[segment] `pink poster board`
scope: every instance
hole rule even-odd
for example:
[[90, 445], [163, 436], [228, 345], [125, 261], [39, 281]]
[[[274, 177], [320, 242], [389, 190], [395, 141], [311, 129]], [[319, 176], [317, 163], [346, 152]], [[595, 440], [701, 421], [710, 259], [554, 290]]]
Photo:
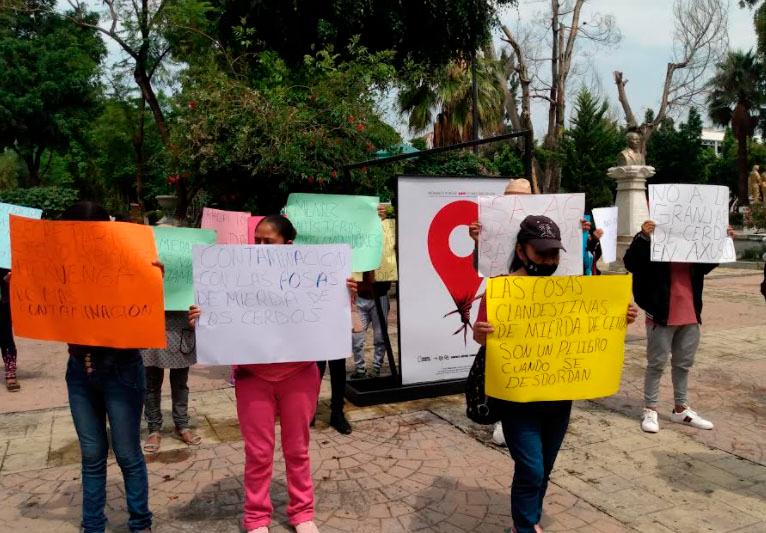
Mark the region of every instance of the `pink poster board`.
[[248, 220], [251, 215], [246, 212], [238, 212], [221, 210], [209, 208], [204, 208], [202, 217], [201, 228], [206, 229], [214, 229], [217, 234], [217, 244], [248, 244]]
[[248, 218], [247, 239], [247, 244], [254, 244], [254, 235], [255, 229], [258, 224], [265, 216], [251, 216]]

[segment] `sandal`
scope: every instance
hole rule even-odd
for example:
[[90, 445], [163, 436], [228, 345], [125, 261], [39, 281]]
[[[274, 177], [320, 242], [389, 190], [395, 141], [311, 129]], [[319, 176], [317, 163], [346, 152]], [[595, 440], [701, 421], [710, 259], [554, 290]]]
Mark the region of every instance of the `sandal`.
[[193, 432], [188, 427], [183, 429], [176, 429], [175, 432], [176, 436], [183, 442], [188, 445], [192, 446], [196, 446], [200, 444], [202, 440], [202, 437]]
[[150, 454], [154, 454], [158, 452], [160, 448], [161, 438], [160, 432], [152, 432], [148, 435], [143, 448], [144, 452]]
[[6, 378], [6, 387], [9, 392], [18, 392], [20, 389], [20, 385], [16, 379], [17, 378]]

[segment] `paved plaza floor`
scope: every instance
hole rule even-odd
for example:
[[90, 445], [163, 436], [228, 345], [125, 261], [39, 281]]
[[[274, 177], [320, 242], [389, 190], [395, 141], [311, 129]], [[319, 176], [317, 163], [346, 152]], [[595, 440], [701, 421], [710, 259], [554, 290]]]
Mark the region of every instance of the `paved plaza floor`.
[[[607, 532], [630, 531], [661, 532], [765, 532], [766, 524], [766, 305], [758, 291], [760, 272], [720, 269], [710, 276], [706, 286], [703, 338], [691, 380], [692, 406], [717, 424], [713, 431], [698, 431], [669, 422], [668, 415], [672, 406], [669, 371], [663, 379], [661, 430], [656, 436], [640, 432], [645, 336], [640, 322], [629, 330], [622, 387], [618, 395], [602, 400], [576, 403], [569, 432], [555, 469], [544, 510], [544, 531]], [[464, 399], [456, 396], [363, 408], [346, 407], [355, 432], [343, 437], [327, 426], [329, 383], [326, 378], [311, 450], [317, 501], [317, 522], [322, 532], [382, 532], [413, 531], [448, 532], [504, 532], [510, 527], [509, 490], [514, 464], [505, 449], [492, 445], [488, 428], [470, 423], [464, 415]], [[80, 513], [79, 449], [66, 402], [64, 379], [65, 350], [61, 345], [20, 340], [20, 393], [0, 392], [0, 514], [0, 531], [34, 531], [77, 532]], [[236, 418], [233, 390], [225, 384], [226, 369], [194, 368], [191, 380], [191, 413], [204, 444], [193, 450], [170, 437], [169, 397], [164, 403], [167, 433], [160, 453], [149, 459], [151, 507], [156, 516], [155, 531], [239, 532], [244, 454]], [[118, 467], [110, 460], [107, 511], [111, 531], [127, 531], [124, 496]], [[289, 532], [284, 514], [287, 498], [281, 449], [276, 450], [272, 495], [276, 509], [272, 531]]]

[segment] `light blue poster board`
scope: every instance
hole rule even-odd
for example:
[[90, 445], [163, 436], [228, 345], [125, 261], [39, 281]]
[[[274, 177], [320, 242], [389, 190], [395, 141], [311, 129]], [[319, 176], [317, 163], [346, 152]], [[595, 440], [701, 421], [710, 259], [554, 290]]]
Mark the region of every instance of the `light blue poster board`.
[[4, 203], [0, 203], [0, 268], [10, 269], [11, 267], [10, 224], [9, 226], [10, 215], [15, 215], [35, 219], [40, 219], [42, 215], [42, 210], [33, 208]]

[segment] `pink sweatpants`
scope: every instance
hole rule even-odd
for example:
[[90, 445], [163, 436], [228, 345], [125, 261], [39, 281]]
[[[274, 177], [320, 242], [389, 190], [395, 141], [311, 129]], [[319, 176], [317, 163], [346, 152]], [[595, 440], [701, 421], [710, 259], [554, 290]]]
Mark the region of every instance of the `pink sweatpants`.
[[295, 525], [314, 519], [314, 499], [309, 452], [310, 434], [310, 423], [316, 408], [320, 383], [317, 365], [311, 364], [304, 369], [282, 381], [267, 381], [247, 372], [239, 372], [235, 382], [238, 417], [245, 447], [244, 500], [244, 514], [243, 523], [246, 530], [270, 525], [273, 508], [269, 493], [272, 476], [275, 440], [275, 426], [276, 414], [280, 416], [282, 446], [285, 460], [289, 501], [287, 512], [290, 524]]

